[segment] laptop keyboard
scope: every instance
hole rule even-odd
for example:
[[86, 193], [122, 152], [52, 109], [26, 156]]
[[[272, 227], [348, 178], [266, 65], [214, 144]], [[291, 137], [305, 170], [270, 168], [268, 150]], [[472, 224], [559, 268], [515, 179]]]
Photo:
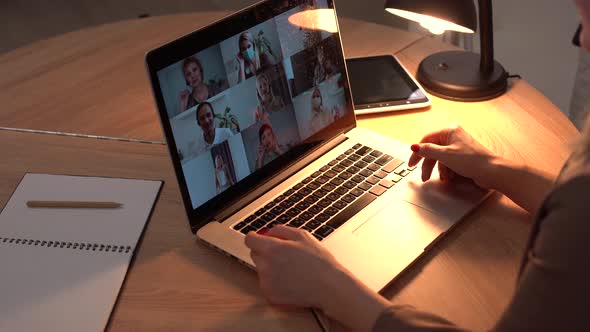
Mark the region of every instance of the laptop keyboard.
[[406, 163], [402, 160], [360, 144], [356, 145], [322, 167], [311, 175], [295, 185], [264, 206], [235, 225], [233, 229], [245, 234], [251, 231], [258, 231], [280, 224], [307, 230], [320, 241], [324, 239], [379, 196], [383, 194], [410, 173], [415, 167], [408, 168]]

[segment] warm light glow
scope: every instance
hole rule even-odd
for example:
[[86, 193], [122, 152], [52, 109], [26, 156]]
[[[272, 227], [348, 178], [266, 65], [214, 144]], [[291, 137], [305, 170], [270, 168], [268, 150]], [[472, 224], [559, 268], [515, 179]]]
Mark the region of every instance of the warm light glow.
[[332, 33], [337, 33], [337, 25], [335, 13], [333, 9], [314, 9], [312, 10], [307, 10], [293, 14], [287, 19], [291, 24], [308, 29], [313, 30], [323, 30]]
[[397, 15], [404, 18], [420, 23], [420, 25], [429, 30], [434, 34], [441, 34], [448, 30], [456, 31], [466, 33], [474, 33], [474, 31], [470, 29], [464, 27], [451, 22], [434, 17], [430, 16], [407, 11], [395, 9], [387, 8], [386, 10], [393, 14]]

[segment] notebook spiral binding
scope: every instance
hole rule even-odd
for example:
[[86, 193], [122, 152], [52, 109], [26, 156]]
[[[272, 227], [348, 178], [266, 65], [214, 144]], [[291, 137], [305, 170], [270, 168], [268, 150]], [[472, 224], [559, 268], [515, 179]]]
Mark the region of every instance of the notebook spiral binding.
[[66, 241], [52, 241], [28, 239], [20, 238], [0, 237], [0, 243], [5, 244], [12, 244], [32, 246], [37, 246], [49, 248], [64, 248], [76, 250], [106, 252], [117, 253], [128, 253], [132, 250], [132, 246], [116, 245], [112, 245], [92, 243], [64, 242]]

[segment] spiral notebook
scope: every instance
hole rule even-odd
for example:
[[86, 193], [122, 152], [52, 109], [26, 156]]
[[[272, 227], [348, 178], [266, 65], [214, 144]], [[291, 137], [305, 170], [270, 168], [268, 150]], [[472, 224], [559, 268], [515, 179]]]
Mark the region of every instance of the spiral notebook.
[[[0, 214], [0, 331], [103, 331], [106, 326], [142, 233], [161, 189], [162, 181], [36, 174], [25, 175]], [[112, 209], [70, 208], [28, 208], [25, 203], [31, 200], [72, 201], [114, 201], [124, 204], [119, 208]]]

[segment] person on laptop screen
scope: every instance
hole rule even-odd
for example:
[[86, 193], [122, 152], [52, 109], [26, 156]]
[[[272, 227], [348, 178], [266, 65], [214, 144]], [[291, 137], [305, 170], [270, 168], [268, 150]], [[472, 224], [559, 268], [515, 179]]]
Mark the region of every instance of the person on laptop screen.
[[201, 154], [207, 151], [211, 146], [222, 143], [233, 136], [233, 132], [228, 128], [220, 128], [215, 126], [215, 112], [213, 106], [208, 102], [203, 102], [198, 105], [195, 113], [198, 126], [202, 129], [202, 137], [196, 137], [190, 149], [194, 156]]
[[[581, 139], [556, 179], [528, 165], [519, 164], [493, 154], [460, 127], [448, 128], [426, 135], [420, 143], [411, 146], [413, 153], [408, 165], [416, 165], [423, 157], [422, 180], [428, 181], [437, 162], [441, 180], [450, 182], [459, 177], [470, 178], [479, 186], [500, 191], [530, 213], [536, 215], [529, 242], [519, 273], [519, 281], [512, 299], [504, 312], [492, 329], [496, 331], [577, 331], [589, 329], [586, 317], [589, 305], [590, 253], [586, 245], [590, 231], [590, 208], [587, 197], [590, 192], [590, 119], [588, 119]], [[348, 271], [306, 230], [279, 225], [261, 234], [249, 232], [245, 240], [258, 271], [261, 289], [271, 303], [318, 308], [334, 319], [354, 330], [370, 331], [466, 331], [443, 318], [408, 306], [394, 305], [364, 285]], [[582, 23], [581, 44], [586, 50], [590, 48], [590, 5], [590, 0], [576, 0]]]

